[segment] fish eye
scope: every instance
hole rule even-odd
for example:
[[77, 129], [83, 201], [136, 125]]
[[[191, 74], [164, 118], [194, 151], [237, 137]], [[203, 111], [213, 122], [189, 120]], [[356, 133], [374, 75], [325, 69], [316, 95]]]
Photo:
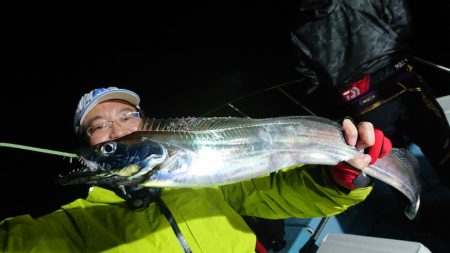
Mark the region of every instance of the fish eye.
[[115, 142], [109, 142], [105, 143], [105, 144], [101, 146], [101, 152], [106, 155], [109, 155], [115, 152], [117, 148], [117, 143]]

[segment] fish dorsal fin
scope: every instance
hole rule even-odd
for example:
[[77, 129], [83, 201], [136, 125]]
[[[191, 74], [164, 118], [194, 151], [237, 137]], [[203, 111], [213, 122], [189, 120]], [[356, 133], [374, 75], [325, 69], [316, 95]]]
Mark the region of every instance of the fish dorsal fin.
[[238, 124], [252, 123], [253, 119], [234, 117], [216, 117], [204, 118], [186, 117], [184, 118], [175, 118], [161, 119], [147, 118], [144, 125], [143, 129], [144, 131], [179, 132], [192, 132], [212, 130], [222, 129], [232, 127], [234, 127]]
[[254, 119], [239, 117], [221, 117], [199, 118], [192, 117], [160, 119], [150, 118], [146, 118], [143, 131], [175, 132], [196, 132], [214, 130], [234, 128], [238, 127], [253, 126], [258, 124], [289, 123], [287, 122], [303, 121], [303, 123], [309, 122], [309, 124], [323, 124], [332, 125], [339, 128], [339, 124], [329, 119], [313, 116], [285, 116], [285, 117]]

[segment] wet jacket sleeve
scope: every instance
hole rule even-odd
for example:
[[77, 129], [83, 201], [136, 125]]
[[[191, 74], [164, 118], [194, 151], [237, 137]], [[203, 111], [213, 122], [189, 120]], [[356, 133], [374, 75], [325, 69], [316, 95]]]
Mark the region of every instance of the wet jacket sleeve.
[[292, 217], [307, 218], [329, 216], [338, 214], [344, 211], [348, 208], [364, 200], [372, 190], [372, 186], [357, 189], [350, 191], [343, 190], [334, 182], [325, 166], [303, 166], [298, 168], [283, 170], [273, 173], [269, 176], [259, 178], [237, 184], [229, 185], [222, 187], [222, 190], [226, 199], [234, 209], [242, 215], [246, 215], [271, 219], [282, 219]]

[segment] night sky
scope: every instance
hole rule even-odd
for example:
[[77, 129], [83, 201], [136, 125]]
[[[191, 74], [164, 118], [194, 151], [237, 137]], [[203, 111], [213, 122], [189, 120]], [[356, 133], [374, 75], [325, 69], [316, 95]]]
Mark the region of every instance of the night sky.
[[[115, 86], [132, 89], [141, 95], [143, 108], [150, 117], [204, 116], [207, 112], [236, 98], [259, 90], [296, 79], [293, 67], [293, 57], [289, 41], [290, 10], [283, 3], [288, 1], [214, 1], [210, 3], [156, 4], [149, 2], [149, 6], [53, 6], [16, 6], [4, 10], [12, 14], [2, 29], [2, 80], [1, 103], [4, 113], [0, 129], [0, 141], [70, 152], [78, 146], [72, 127], [73, 113], [79, 98], [86, 92], [96, 87]], [[49, 212], [70, 201], [85, 194], [86, 186], [59, 186], [53, 182], [66, 165], [68, 161], [56, 156], [2, 148], [0, 152], [0, 163], [2, 203], [0, 210], [0, 218], [28, 213], [35, 216]], [[412, 44], [417, 56], [450, 67], [449, 33], [450, 25], [450, 5], [442, 0], [432, 6], [414, 1], [412, 6], [417, 28], [413, 37]], [[258, 96], [258, 102], [244, 106], [251, 117], [298, 113], [305, 113], [293, 105], [285, 105], [284, 99], [270, 93]], [[424, 66], [420, 66], [438, 95], [449, 94], [450, 74]], [[218, 110], [208, 116], [230, 116], [234, 111]]]

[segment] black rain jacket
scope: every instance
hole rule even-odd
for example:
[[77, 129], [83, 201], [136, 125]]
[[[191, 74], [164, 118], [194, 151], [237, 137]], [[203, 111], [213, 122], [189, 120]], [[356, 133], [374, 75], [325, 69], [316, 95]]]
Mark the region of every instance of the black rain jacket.
[[389, 64], [393, 64], [405, 56], [409, 49], [405, 42], [411, 31], [410, 26], [410, 16], [407, 4], [402, 0], [300, 0], [298, 6], [294, 29], [291, 33], [291, 39], [298, 53], [298, 64], [296, 68], [299, 73], [311, 82], [311, 92], [320, 86], [329, 90], [338, 91], [352, 82], [359, 80], [362, 76], [376, 72]]

